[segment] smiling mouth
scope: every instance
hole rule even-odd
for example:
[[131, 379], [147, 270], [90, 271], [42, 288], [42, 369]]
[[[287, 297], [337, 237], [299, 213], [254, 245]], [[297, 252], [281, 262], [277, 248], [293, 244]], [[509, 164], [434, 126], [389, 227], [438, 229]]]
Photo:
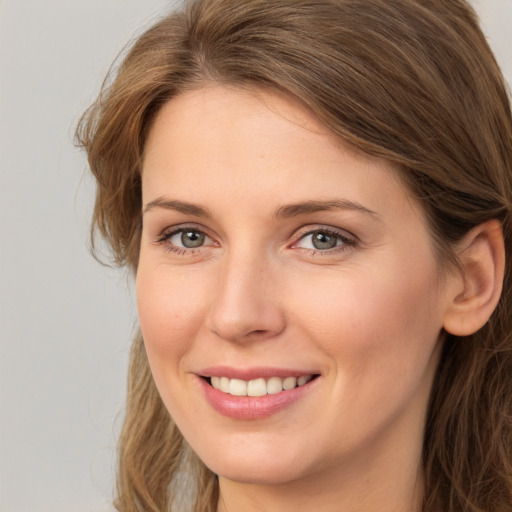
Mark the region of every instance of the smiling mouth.
[[279, 377], [259, 378], [247, 381], [240, 379], [216, 376], [206, 377], [205, 380], [215, 389], [227, 394], [234, 396], [239, 396], [260, 397], [268, 395], [278, 394], [304, 385], [318, 377], [320, 375], [314, 374], [297, 377], [292, 376], [283, 378]]

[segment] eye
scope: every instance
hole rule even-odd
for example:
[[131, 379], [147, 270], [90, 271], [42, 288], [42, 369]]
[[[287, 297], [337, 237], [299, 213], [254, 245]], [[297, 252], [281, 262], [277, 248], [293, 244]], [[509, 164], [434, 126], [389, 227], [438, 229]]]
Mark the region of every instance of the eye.
[[322, 251], [327, 251], [342, 246], [354, 246], [357, 241], [347, 235], [334, 231], [323, 229], [316, 229], [318, 230], [311, 231], [303, 235], [293, 246], [309, 250]]
[[195, 248], [200, 247], [204, 244], [207, 237], [204, 233], [197, 230], [187, 229], [183, 229], [172, 234], [167, 239], [171, 244], [178, 247], [182, 247], [191, 249]]
[[158, 244], [164, 244], [169, 251], [181, 254], [195, 249], [199, 249], [205, 246], [213, 246], [217, 244], [203, 231], [199, 228], [183, 226], [185, 227], [177, 227], [162, 234], [156, 242]]

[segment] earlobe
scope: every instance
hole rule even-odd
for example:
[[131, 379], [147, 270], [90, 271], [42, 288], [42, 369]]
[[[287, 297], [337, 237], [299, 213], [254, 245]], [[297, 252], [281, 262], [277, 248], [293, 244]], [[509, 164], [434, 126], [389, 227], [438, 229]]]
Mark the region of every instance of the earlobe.
[[505, 262], [505, 253], [503, 235], [500, 222], [496, 220], [492, 220], [476, 227], [469, 232], [462, 241], [458, 255], [461, 268], [460, 278], [457, 285], [454, 289], [444, 320], [444, 329], [451, 334], [458, 336], [464, 336], [471, 335], [485, 325], [498, 303], [501, 294], [504, 276]]

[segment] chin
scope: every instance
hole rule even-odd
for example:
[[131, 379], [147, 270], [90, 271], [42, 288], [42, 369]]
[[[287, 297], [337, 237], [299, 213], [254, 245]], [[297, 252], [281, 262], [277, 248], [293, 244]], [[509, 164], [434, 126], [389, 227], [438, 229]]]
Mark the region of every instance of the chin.
[[284, 484], [301, 478], [306, 471], [304, 459], [297, 460], [297, 457], [283, 457], [282, 450], [275, 448], [271, 451], [255, 449], [254, 455], [245, 449], [231, 453], [210, 454], [200, 459], [218, 476], [235, 482], [258, 485], [269, 485]]
[[285, 484], [300, 479], [301, 475], [296, 469], [292, 471], [289, 467], [283, 467], [280, 465], [272, 465], [267, 462], [264, 466], [256, 467], [245, 464], [233, 465], [220, 464], [217, 472], [212, 468], [218, 476], [238, 483], [257, 485], [274, 485]]

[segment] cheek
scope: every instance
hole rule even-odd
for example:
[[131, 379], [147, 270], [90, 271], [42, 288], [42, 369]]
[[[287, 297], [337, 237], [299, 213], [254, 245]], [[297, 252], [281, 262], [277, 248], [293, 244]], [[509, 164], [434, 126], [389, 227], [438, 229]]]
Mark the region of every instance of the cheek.
[[355, 444], [361, 435], [371, 437], [400, 416], [404, 410], [412, 411], [408, 416], [411, 422], [422, 422], [438, 358], [437, 343], [441, 326], [435, 292], [428, 272], [406, 271], [406, 267], [402, 266], [385, 273], [368, 269], [364, 272], [357, 272], [358, 278], [352, 281], [348, 273], [336, 283], [322, 283], [322, 297], [302, 305], [302, 329], [330, 361], [328, 378], [332, 384], [330, 400], [333, 405], [329, 413], [332, 425], [344, 424], [343, 438]]
[[138, 270], [136, 283], [137, 301], [140, 325], [141, 329], [152, 368], [156, 366], [159, 359], [168, 363], [172, 361], [178, 364], [181, 358], [188, 350], [196, 332], [202, 324], [203, 311], [207, 303], [207, 286], [195, 286], [196, 279], [189, 280], [184, 272], [180, 273], [166, 267], [148, 270], [142, 264]]
[[306, 283], [309, 294], [295, 292], [292, 296], [297, 297], [294, 307], [302, 326], [324, 351], [332, 357], [337, 365], [360, 375], [377, 368], [376, 375], [409, 372], [414, 374], [414, 366], [426, 364], [433, 350], [442, 326], [439, 304], [439, 295], [434, 278], [436, 274], [430, 261], [413, 265], [407, 261], [400, 261], [396, 256], [390, 262], [382, 260], [382, 266], [351, 268], [332, 279], [319, 279]]

